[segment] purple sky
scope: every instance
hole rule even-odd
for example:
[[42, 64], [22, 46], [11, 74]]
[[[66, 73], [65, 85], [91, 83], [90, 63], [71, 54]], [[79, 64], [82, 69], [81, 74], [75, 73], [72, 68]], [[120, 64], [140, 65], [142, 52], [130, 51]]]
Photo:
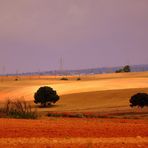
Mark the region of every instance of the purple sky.
[[17, 69], [20, 72], [49, 70], [59, 69], [60, 62], [60, 57], [63, 57], [64, 65], [64, 69], [94, 68], [92, 67], [115, 66], [129, 64], [148, 64], [148, 0], [0, 0], [0, 73], [3, 73], [5, 66], [5, 73], [15, 73]]

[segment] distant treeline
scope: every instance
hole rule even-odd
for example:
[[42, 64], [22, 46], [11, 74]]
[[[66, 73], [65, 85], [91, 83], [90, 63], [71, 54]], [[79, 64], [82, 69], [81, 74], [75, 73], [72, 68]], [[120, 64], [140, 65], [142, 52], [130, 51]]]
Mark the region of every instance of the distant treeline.
[[[74, 75], [78, 74], [76, 75], [85, 74], [94, 74], [109, 73], [117, 72], [117, 71], [122, 69], [125, 65], [121, 66], [115, 67], [110, 67], [94, 68], [85, 69], [73, 70], [61, 70], [63, 71], [57, 70], [48, 71], [36, 72], [31, 72], [12, 74], [4, 74], [6, 75], [11, 75], [11, 76], [15, 75], [13, 76], [18, 75]], [[148, 71], [148, 65], [129, 65], [130, 67], [130, 71], [133, 72], [137, 72]]]

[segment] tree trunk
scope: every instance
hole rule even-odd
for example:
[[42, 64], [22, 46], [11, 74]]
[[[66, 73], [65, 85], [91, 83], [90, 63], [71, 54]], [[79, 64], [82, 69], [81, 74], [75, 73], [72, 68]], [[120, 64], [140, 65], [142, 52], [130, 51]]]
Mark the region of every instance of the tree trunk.
[[46, 103], [41, 103], [41, 105], [42, 107], [46, 107]]

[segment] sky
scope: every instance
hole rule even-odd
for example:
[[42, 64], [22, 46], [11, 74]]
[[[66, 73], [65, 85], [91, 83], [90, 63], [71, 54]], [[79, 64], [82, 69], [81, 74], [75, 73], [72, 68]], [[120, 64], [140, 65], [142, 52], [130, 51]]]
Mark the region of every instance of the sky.
[[131, 65], [136, 64], [148, 64], [148, 0], [0, 0], [0, 73], [4, 73], [27, 72], [50, 70], [60, 70], [60, 59], [63, 58], [63, 65], [64, 69], [78, 69], [102, 67], [106, 67], [119, 66], [129, 64]]

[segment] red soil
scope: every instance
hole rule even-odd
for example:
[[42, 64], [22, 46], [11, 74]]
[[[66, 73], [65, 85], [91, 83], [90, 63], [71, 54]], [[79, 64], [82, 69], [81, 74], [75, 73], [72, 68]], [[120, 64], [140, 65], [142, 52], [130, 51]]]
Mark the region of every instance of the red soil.
[[143, 136], [148, 136], [148, 120], [144, 121], [145, 120], [137, 120], [117, 119], [88, 119], [82, 118], [84, 119], [70, 118], [49, 118], [51, 119], [43, 120], [34, 120], [6, 119], [0, 119], [0, 138], [3, 137], [55, 137], [124, 137]]
[[[148, 120], [138, 120], [116, 119], [95, 119], [93, 118], [89, 119], [81, 118], [83, 119], [71, 118], [51, 118], [44, 120], [45, 119], [40, 120], [8, 119], [0, 119], [0, 146], [5, 146], [9, 146], [9, 143], [5, 142], [7, 143], [1, 143], [1, 141], [6, 141], [6, 139], [29, 138], [27, 139], [34, 138], [46, 138], [45, 141], [48, 139], [53, 139], [53, 138], [57, 139], [59, 138], [63, 139], [63, 138], [67, 139], [68, 138], [75, 139], [82, 138], [82, 141], [86, 138], [86, 139], [91, 138], [91, 140], [97, 138], [109, 138], [107, 139], [114, 138], [119, 138], [120, 140], [118, 144], [118, 142], [112, 143], [103, 143], [102, 146], [105, 147], [110, 147], [113, 143], [114, 147], [116, 147], [121, 144], [122, 144], [121, 141], [125, 141], [121, 137], [127, 138], [127, 139], [131, 137], [136, 138], [144, 138], [145, 136], [146, 143], [142, 143], [143, 148], [148, 146]], [[133, 142], [133, 143], [127, 141], [126, 146], [127, 147], [138, 147], [138, 145]], [[85, 147], [86, 142], [85, 144], [84, 142], [80, 143], [77, 142], [77, 146], [80, 145]], [[55, 146], [62, 146], [58, 143], [56, 144], [52, 142], [50, 145]], [[42, 146], [47, 146], [46, 142], [45, 143], [41, 143]], [[70, 146], [75, 145], [72, 147], [76, 147], [75, 143], [71, 143]], [[31, 146], [32, 143], [28, 144]], [[95, 147], [95, 144], [92, 146]], [[136, 139], [134, 139], [135, 141], [136, 143]], [[25, 147], [26, 143], [24, 143]], [[41, 144], [37, 144], [38, 146]], [[64, 144], [67, 145], [67, 143]], [[96, 145], [97, 147], [97, 142]]]

